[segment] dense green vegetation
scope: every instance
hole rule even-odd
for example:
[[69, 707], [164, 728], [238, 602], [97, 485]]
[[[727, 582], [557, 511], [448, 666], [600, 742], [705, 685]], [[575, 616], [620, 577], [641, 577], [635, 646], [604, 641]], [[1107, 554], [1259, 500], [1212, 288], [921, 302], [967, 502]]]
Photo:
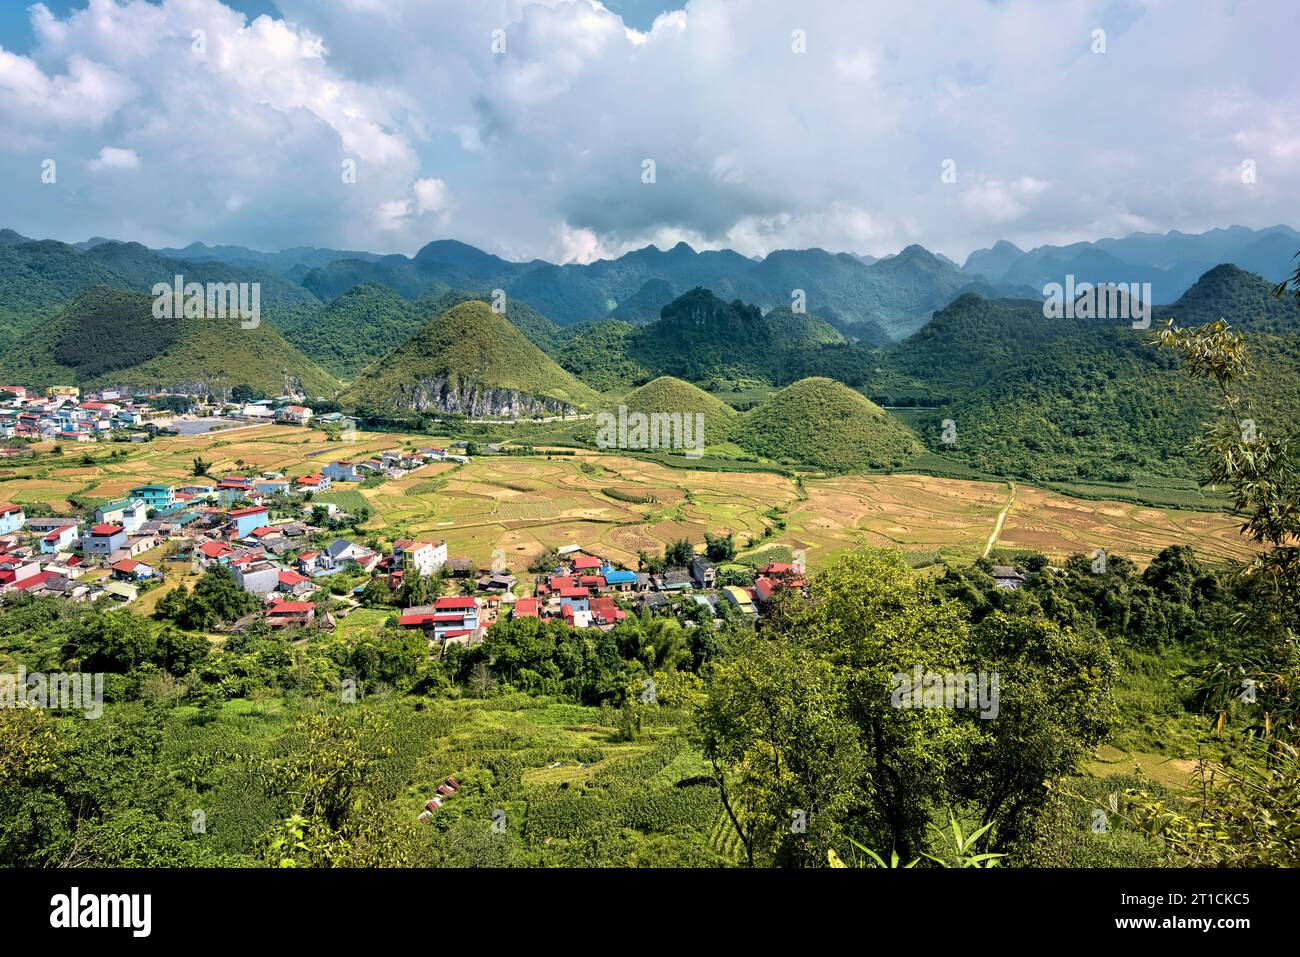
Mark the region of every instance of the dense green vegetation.
[[888, 468], [903, 465], [921, 451], [914, 433], [860, 394], [831, 379], [809, 377], [784, 388], [745, 416], [734, 434], [734, 441], [751, 453], [784, 462], [806, 464], [832, 471], [849, 471], [870, 468]]
[[0, 377], [32, 382], [170, 387], [222, 394], [237, 385], [247, 385], [267, 395], [280, 395], [289, 375], [308, 396], [333, 396], [339, 387], [335, 379], [285, 341], [273, 325], [264, 320], [255, 328], [242, 328], [240, 317], [160, 319], [153, 318], [153, 298], [148, 294], [96, 287], [69, 304], [61, 313], [34, 330], [0, 356]]
[[589, 406], [596, 398], [595, 392], [559, 367], [505, 318], [479, 300], [470, 300], [430, 318], [411, 339], [364, 371], [342, 399], [363, 409], [402, 411], [430, 410], [491, 415], [534, 412], [554, 414], [562, 409]]
[[403, 343], [416, 331], [424, 319], [411, 302], [386, 287], [373, 284], [361, 284], [316, 310], [300, 313], [291, 322], [280, 325], [282, 333], [308, 356], [341, 379], [352, 379], [367, 365]]

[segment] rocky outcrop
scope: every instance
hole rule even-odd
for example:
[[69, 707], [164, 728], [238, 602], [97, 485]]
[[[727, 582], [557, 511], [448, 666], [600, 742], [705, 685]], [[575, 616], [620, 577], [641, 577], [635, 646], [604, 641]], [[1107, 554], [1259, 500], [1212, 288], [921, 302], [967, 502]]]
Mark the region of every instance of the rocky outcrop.
[[486, 386], [457, 377], [441, 375], [418, 378], [397, 388], [389, 401], [391, 408], [404, 411], [456, 414], [472, 417], [529, 418], [566, 414], [576, 411], [565, 402], [499, 387]]

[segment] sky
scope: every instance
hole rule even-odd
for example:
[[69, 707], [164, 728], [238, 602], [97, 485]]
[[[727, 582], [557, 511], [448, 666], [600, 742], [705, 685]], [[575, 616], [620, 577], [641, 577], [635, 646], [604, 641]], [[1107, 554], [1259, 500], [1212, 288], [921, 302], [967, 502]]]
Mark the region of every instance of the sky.
[[452, 237], [510, 259], [587, 262], [651, 244], [735, 249], [747, 255], [808, 246], [882, 256], [915, 242], [957, 259], [1000, 238], [1028, 247], [1134, 233], [1300, 223], [1300, 73], [1292, 64], [1300, 10], [1292, 0], [611, 0], [52, 0], [27, 7], [5, 0], [0, 11], [0, 225], [32, 237], [77, 241], [96, 235], [157, 246], [230, 243], [268, 250], [304, 245], [412, 254], [428, 241]]

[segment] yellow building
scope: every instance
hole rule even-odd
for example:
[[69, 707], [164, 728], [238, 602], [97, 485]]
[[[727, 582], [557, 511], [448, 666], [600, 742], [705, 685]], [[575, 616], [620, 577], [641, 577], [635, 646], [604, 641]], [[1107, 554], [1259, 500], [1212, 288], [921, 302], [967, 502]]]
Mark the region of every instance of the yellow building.
[[47, 389], [47, 398], [66, 398], [79, 399], [80, 395], [80, 391], [78, 387], [72, 386], [52, 386]]

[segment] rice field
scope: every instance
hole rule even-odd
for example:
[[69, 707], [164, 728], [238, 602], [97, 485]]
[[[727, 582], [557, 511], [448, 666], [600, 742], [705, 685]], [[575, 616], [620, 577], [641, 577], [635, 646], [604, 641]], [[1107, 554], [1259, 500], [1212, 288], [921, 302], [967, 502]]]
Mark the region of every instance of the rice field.
[[[446, 538], [451, 554], [487, 565], [498, 549], [517, 573], [550, 548], [576, 544], [635, 567], [638, 551], [657, 551], [680, 537], [702, 545], [705, 532], [733, 532], [744, 559], [804, 550], [813, 569], [844, 551], [865, 545], [898, 548], [915, 564], [973, 559], [982, 554], [1011, 495], [1005, 483], [898, 474], [864, 474], [797, 481], [774, 473], [675, 469], [655, 461], [609, 453], [582, 452], [564, 456], [480, 456], [468, 464], [436, 463], [370, 489], [341, 484], [321, 498], [354, 506], [363, 500], [372, 508], [366, 531], [385, 537]], [[181, 483], [193, 481], [193, 459], [203, 457], [213, 475], [250, 470], [278, 470], [292, 477], [307, 474], [336, 459], [361, 457], [388, 449], [447, 444], [446, 438], [360, 432], [355, 443], [328, 442], [324, 433], [291, 426], [264, 426], [232, 432], [163, 438], [143, 446], [97, 445], [90, 453], [102, 460], [88, 468], [77, 454], [40, 456], [35, 463], [14, 467], [0, 482], [0, 500], [49, 503], [57, 511], [68, 507], [67, 496], [107, 500], [145, 482]], [[1143, 564], [1168, 544], [1189, 544], [1209, 559], [1240, 559], [1251, 552], [1231, 517], [1221, 513], [1156, 508], [1130, 502], [1083, 499], [1020, 485], [994, 546], [1000, 550], [1036, 550], [1057, 557], [1102, 547]], [[104, 458], [115, 447], [127, 452], [119, 461]]]

